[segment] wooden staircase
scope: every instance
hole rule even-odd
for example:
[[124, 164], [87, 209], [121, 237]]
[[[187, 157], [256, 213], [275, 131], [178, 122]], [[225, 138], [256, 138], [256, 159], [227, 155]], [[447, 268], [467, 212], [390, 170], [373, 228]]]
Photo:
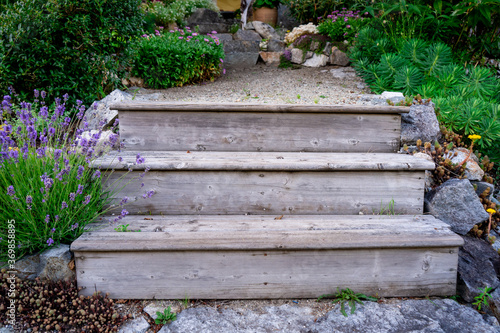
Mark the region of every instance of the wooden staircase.
[[[126, 208], [132, 215], [119, 222], [101, 223], [75, 241], [70, 248], [75, 253], [78, 285], [87, 296], [97, 290], [110, 293], [112, 298], [201, 299], [303, 298], [312, 298], [344, 288], [377, 296], [408, 296], [451, 295], [456, 293], [458, 248], [464, 242], [442, 222], [430, 216], [422, 216], [425, 171], [435, 168], [432, 162], [396, 153], [399, 148], [401, 113], [408, 112], [406, 107], [232, 104], [162, 103], [118, 103], [121, 139], [129, 150], [107, 155], [95, 164], [103, 170], [115, 169], [108, 179], [108, 185], [119, 177], [133, 178], [150, 168], [140, 182], [127, 184], [117, 201], [126, 195], [130, 201]], [[117, 224], [129, 224], [128, 229], [135, 232], [116, 232]], [[145, 164], [135, 163], [138, 152], [147, 160]], [[150, 199], [142, 199], [148, 189], [156, 192]], [[382, 210], [391, 215], [379, 215]]]

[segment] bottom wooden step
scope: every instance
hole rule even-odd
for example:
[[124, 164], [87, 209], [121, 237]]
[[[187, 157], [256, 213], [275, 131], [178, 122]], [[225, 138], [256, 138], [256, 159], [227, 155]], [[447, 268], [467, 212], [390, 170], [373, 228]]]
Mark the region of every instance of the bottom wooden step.
[[[276, 298], [312, 298], [344, 288], [371, 295], [385, 296], [407, 296], [454, 295], [456, 291], [458, 248], [464, 240], [449, 230], [446, 224], [430, 216], [329, 216], [255, 216], [171, 215], [167, 216], [130, 216], [119, 222], [96, 225], [96, 229], [84, 234], [72, 244], [71, 249], [75, 253], [78, 285], [84, 295], [90, 295], [96, 290], [109, 293], [111, 298], [140, 299], [241, 299]], [[131, 232], [118, 232], [113, 229], [119, 224], [130, 224], [127, 228]]]

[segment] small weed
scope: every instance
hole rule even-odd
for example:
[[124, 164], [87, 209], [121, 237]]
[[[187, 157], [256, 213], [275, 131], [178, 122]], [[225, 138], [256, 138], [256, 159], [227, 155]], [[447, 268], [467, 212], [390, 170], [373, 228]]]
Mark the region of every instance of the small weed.
[[155, 324], [160, 324], [164, 325], [170, 322], [171, 321], [175, 321], [176, 319], [176, 313], [172, 313], [171, 311], [171, 307], [169, 305], [168, 308], [164, 310], [164, 312], [163, 313], [158, 311], [156, 312], [157, 316], [157, 317], [155, 320]]
[[115, 231], [120, 232], [138, 232], [142, 231], [140, 229], [138, 230], [129, 230], [127, 229], [129, 225], [129, 224], [125, 225], [119, 225], [118, 227], [114, 228]]
[[319, 100], [318, 98], [315, 98], [314, 101], [315, 104], [318, 104]]
[[490, 299], [492, 298], [490, 293], [489, 292], [493, 289], [490, 287], [485, 287], [484, 289], [480, 289], [481, 293], [473, 299], [477, 300], [471, 304], [478, 306], [477, 307], [477, 311], [481, 311], [482, 305], [487, 306], [488, 306], [488, 299]]
[[394, 199], [391, 199], [387, 206], [383, 206], [382, 200], [381, 203], [380, 210], [378, 213], [378, 215], [396, 215], [394, 209]]
[[300, 99], [301, 98], [300, 94], [297, 94], [297, 99]]
[[187, 295], [186, 295], [184, 299], [180, 301], [183, 303], [181, 304], [185, 307], [183, 308], [188, 308], [189, 306], [189, 299]]
[[321, 98], [327, 98], [327, 96], [323, 95], [318, 96]]
[[317, 300], [318, 301], [324, 298], [333, 298], [332, 302], [339, 302], [341, 306], [341, 312], [345, 317], [349, 317], [348, 316], [345, 310], [345, 302], [347, 302], [351, 310], [349, 313], [354, 314], [356, 307], [356, 303], [363, 304], [362, 300], [373, 301], [377, 301], [377, 298], [373, 297], [360, 293], [355, 293], [348, 288], [340, 290], [338, 287], [338, 294], [328, 294], [320, 296]]

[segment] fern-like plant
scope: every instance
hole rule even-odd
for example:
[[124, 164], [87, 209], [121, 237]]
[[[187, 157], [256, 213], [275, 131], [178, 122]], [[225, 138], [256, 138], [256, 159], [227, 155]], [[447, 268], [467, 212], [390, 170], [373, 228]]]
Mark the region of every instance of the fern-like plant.
[[396, 73], [394, 85], [396, 89], [400, 90], [406, 95], [417, 95], [417, 88], [423, 84], [424, 80], [424, 76], [420, 70], [415, 66], [411, 65], [407, 66], [405, 65]]
[[416, 56], [419, 58], [417, 63], [424, 73], [428, 77], [435, 75], [436, 71], [444, 66], [451, 64], [453, 60], [452, 51], [450, 47], [442, 43], [438, 42], [431, 45], [427, 48], [424, 51], [420, 56]]

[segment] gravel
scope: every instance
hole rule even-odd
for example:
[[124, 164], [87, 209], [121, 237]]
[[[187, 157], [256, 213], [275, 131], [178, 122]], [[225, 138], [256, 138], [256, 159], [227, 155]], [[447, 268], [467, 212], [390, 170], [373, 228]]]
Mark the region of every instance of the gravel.
[[259, 64], [251, 68], [239, 69], [228, 69], [226, 73], [213, 82], [207, 82], [195, 85], [158, 90], [148, 89], [140, 89], [138, 94], [146, 94], [159, 93], [158, 100], [192, 102], [228, 102], [280, 104], [366, 104], [367, 100], [363, 98], [363, 94], [370, 92], [361, 78], [357, 77], [353, 68], [332, 66], [317, 68], [282, 69], [275, 67], [269, 67], [263, 64]]

